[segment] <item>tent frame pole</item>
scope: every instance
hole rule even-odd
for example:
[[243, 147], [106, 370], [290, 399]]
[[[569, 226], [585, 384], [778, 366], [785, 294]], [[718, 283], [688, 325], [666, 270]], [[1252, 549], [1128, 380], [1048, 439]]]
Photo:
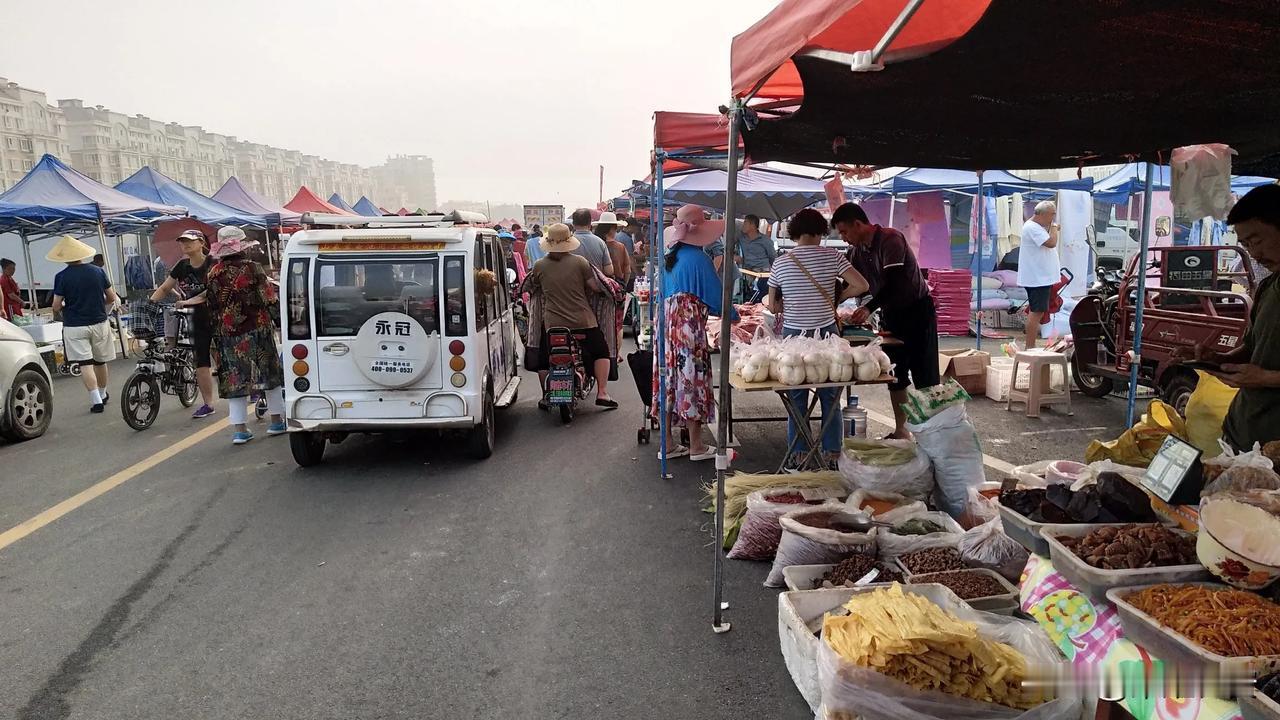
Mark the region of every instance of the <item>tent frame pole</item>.
[[1126, 427], [1132, 427], [1135, 419], [1137, 391], [1142, 359], [1142, 339], [1147, 282], [1147, 271], [1149, 247], [1149, 238], [1152, 222], [1152, 211], [1153, 163], [1148, 162], [1146, 166], [1141, 235], [1139, 239], [1139, 257], [1135, 266], [1139, 269], [1137, 293], [1137, 300], [1135, 304], [1134, 333], [1127, 404]]
[[733, 307], [733, 279], [736, 273], [735, 258], [737, 236], [735, 208], [736, 203], [739, 155], [738, 147], [739, 131], [738, 121], [743, 103], [735, 99], [728, 109], [728, 162], [725, 213], [724, 262], [721, 275], [722, 286], [720, 328], [721, 350], [719, 357], [719, 445], [716, 455], [716, 489], [713, 576], [713, 633], [725, 633], [731, 629], [731, 624], [724, 621], [723, 612], [729, 606], [723, 599], [725, 549], [724, 540], [725, 484], [732, 460], [729, 442], [731, 423], [731, 407], [730, 362], [727, 344], [731, 340]]
[[977, 174], [978, 178], [978, 193], [974, 200], [978, 203], [977, 222], [977, 261], [974, 273], [977, 295], [977, 308], [975, 313], [976, 323], [975, 327], [976, 341], [976, 349], [981, 351], [983, 336], [982, 320], [983, 304], [983, 295], [982, 278], [985, 263], [984, 259], [986, 240], [985, 222], [986, 216], [985, 189], [983, 171], [979, 170]]
[[886, 31], [873, 50], [870, 60], [871, 65], [877, 64], [893, 42], [923, 4], [924, 0], [911, 0], [903, 9], [899, 15]]
[[655, 366], [658, 377], [659, 396], [654, 399], [659, 419], [660, 478], [664, 480], [672, 479], [668, 466], [667, 456], [670, 420], [666, 403], [666, 384], [667, 376], [666, 359], [665, 267], [662, 263], [663, 252], [658, 251], [662, 241], [664, 216], [663, 179], [663, 165], [667, 154], [659, 148], [656, 153], [657, 162], [654, 173], [655, 204], [651, 211], [655, 218], [657, 233], [651, 241], [654, 250], [656, 283], [651, 284], [651, 295], [654, 299], [657, 324], [656, 342], [654, 346]]
[[36, 282], [34, 276], [34, 269], [31, 255], [30, 246], [31, 241], [24, 230], [19, 230], [19, 236], [21, 240], [24, 258], [24, 262], [26, 267], [28, 289], [30, 294], [30, 300], [33, 319], [38, 312], [39, 308], [38, 296], [36, 290]]
[[[106, 270], [109, 281], [113, 273], [113, 264], [110, 257], [111, 253], [107, 245], [105, 229], [100, 217], [96, 227], [103, 253]], [[116, 306], [112, 309], [111, 314], [115, 318], [118, 331], [117, 335], [122, 354], [127, 357], [128, 350], [124, 335], [125, 331], [120, 320], [119, 306], [118, 301]], [[117, 235], [117, 244], [122, 250], [123, 246], [122, 239]]]

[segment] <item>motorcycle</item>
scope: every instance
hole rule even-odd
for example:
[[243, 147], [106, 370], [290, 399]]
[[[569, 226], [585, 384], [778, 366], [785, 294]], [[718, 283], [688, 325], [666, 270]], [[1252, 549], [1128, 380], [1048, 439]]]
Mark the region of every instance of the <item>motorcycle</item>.
[[578, 403], [584, 400], [594, 387], [594, 377], [586, 370], [581, 350], [580, 337], [575, 335], [568, 328], [556, 327], [548, 330], [549, 347], [548, 351], [549, 369], [544, 390], [544, 401], [548, 406], [558, 408], [562, 423], [569, 424], [573, 420]]

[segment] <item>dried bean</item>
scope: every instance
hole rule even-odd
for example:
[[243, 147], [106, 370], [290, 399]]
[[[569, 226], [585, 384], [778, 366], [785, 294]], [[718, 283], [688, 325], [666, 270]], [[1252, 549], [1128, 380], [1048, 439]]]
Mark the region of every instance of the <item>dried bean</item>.
[[1010, 591], [993, 577], [979, 570], [966, 570], [920, 575], [912, 575], [911, 583], [935, 583], [944, 585], [950, 589], [963, 600], [976, 599], [1006, 594]]
[[959, 552], [953, 548], [932, 548], [901, 556], [899, 559], [902, 565], [913, 575], [967, 569], [967, 566]]

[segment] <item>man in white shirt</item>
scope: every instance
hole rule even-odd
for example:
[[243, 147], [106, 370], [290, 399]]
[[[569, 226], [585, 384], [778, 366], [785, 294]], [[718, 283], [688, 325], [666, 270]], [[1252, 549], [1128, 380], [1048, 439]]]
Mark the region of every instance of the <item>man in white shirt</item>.
[[1028, 299], [1028, 315], [1025, 325], [1025, 348], [1030, 349], [1036, 347], [1043, 317], [1049, 310], [1052, 288], [1061, 278], [1061, 267], [1058, 252], [1059, 228], [1054, 222], [1056, 215], [1056, 204], [1050, 200], [1036, 204], [1034, 216], [1025, 223], [1021, 231], [1021, 241], [1018, 258], [1018, 284], [1026, 290]]

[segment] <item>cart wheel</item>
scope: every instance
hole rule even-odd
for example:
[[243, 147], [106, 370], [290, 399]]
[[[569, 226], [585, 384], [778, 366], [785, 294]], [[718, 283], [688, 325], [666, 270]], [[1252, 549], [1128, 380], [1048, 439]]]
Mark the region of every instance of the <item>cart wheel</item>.
[[268, 411], [268, 407], [265, 396], [257, 398], [254, 410], [256, 419], [261, 420], [265, 417]]
[[563, 404], [559, 406], [559, 411], [562, 424], [567, 425], [571, 423], [574, 417], [574, 408], [572, 403], [567, 404]]
[[71, 375], [75, 377], [80, 377], [82, 373], [82, 367], [78, 362], [73, 364], [69, 364], [67, 372]]
[[637, 444], [646, 445], [650, 444], [650, 429], [646, 427], [638, 429], [637, 434]]

